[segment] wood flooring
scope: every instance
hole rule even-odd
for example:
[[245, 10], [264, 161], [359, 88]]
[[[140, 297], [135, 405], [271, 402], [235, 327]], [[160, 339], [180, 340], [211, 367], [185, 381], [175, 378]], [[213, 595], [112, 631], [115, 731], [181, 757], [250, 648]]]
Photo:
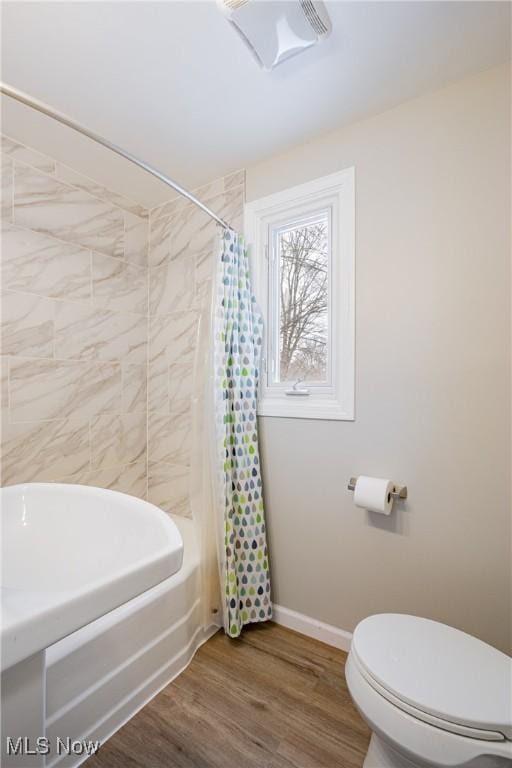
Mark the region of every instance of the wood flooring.
[[97, 754], [86, 762], [86, 768], [361, 768], [369, 742], [369, 731], [352, 704], [344, 678], [345, 653], [271, 623], [250, 626], [238, 640], [231, 640], [219, 632], [200, 649], [188, 668], [102, 746]]

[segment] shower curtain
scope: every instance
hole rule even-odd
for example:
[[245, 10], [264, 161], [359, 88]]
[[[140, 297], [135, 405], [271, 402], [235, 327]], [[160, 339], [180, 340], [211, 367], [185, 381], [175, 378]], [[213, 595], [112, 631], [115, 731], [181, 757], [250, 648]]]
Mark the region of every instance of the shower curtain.
[[210, 606], [215, 602], [212, 542], [217, 542], [217, 563], [220, 580], [220, 611], [226, 633], [237, 638], [245, 624], [271, 619], [270, 583], [258, 441], [256, 407], [263, 325], [251, 288], [248, 257], [241, 236], [227, 228], [218, 239], [210, 308], [210, 334], [206, 333], [204, 311], [198, 346], [197, 365], [207, 369], [203, 408], [196, 407], [196, 413], [203, 413], [203, 430], [195, 428], [202, 445], [201, 485], [211, 502], [205, 505], [205, 493], [201, 494], [201, 510], [197, 509], [202, 530], [204, 573], [203, 593], [209, 595]]

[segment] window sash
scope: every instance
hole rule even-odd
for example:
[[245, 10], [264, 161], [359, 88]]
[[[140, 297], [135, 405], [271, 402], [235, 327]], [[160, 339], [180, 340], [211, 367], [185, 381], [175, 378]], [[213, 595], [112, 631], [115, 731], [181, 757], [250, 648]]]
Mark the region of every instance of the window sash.
[[267, 344], [269, 365], [267, 365], [267, 387], [285, 391], [298, 380], [294, 377], [282, 379], [280, 373], [281, 323], [281, 261], [278, 243], [280, 235], [289, 231], [317, 223], [327, 218], [327, 322], [326, 345], [326, 378], [322, 380], [307, 379], [301, 380], [301, 385], [309, 390], [330, 391], [334, 384], [334, 374], [332, 362], [333, 334], [333, 289], [332, 270], [333, 264], [333, 205], [324, 205], [320, 207], [311, 208], [300, 214], [284, 216], [268, 225], [267, 240], [269, 250], [268, 269], [268, 299]]

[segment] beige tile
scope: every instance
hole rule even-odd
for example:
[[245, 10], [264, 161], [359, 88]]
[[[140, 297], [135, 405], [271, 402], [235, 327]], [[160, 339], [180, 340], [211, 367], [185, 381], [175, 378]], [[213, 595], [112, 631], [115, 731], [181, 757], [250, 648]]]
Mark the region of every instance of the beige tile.
[[132, 213], [125, 212], [124, 217], [125, 236], [124, 249], [124, 259], [133, 264], [146, 267], [148, 263], [148, 247], [149, 225], [148, 217], [143, 218]]
[[147, 364], [137, 364], [123, 363], [122, 368], [122, 413], [145, 412], [147, 409]]
[[191, 402], [193, 386], [193, 362], [175, 363], [168, 365], [164, 355], [149, 363], [149, 410], [164, 414], [175, 413], [180, 414], [191, 408]]
[[224, 178], [224, 187], [225, 191], [231, 190], [242, 185], [243, 189], [244, 201], [245, 199], [245, 187], [246, 173], [245, 169], [241, 169], [234, 172], [225, 177]]
[[51, 481], [62, 476], [89, 470], [89, 427], [86, 419], [66, 419], [62, 421], [18, 423], [9, 423], [4, 419], [2, 434], [2, 484], [11, 484], [20, 482]]
[[147, 473], [146, 462], [144, 461], [125, 466], [109, 468], [91, 473], [88, 477], [88, 485], [105, 488], [128, 494], [139, 498], [146, 499], [147, 489]]
[[174, 463], [185, 465], [190, 465], [191, 439], [191, 433], [192, 423], [190, 410], [179, 414], [167, 415], [149, 411], [148, 417], [148, 449], [150, 461]]
[[165, 360], [167, 364], [193, 362], [196, 345], [199, 314], [194, 311], [189, 311], [166, 316], [156, 316], [150, 318], [149, 326], [150, 362], [158, 362]]
[[212, 280], [214, 276], [214, 254], [213, 249], [204, 252], [195, 257], [195, 282], [197, 287], [200, 287], [204, 283]]
[[93, 281], [93, 303], [97, 307], [126, 312], [145, 314], [147, 310], [147, 270], [126, 263], [117, 259], [107, 257], [101, 254], [93, 253], [92, 259]]
[[13, 163], [10, 158], [2, 154], [1, 157], [1, 186], [0, 190], [1, 200], [1, 218], [6, 221], [12, 221], [13, 211]]
[[157, 411], [165, 413], [169, 413], [168, 367], [166, 355], [162, 355], [148, 364], [148, 379], [149, 393], [148, 395], [149, 409], [153, 411]]
[[90, 251], [36, 232], [11, 225], [7, 225], [2, 228], [2, 278], [4, 287], [50, 297], [67, 299], [75, 301], [89, 301], [91, 294], [91, 255]]
[[147, 473], [146, 462], [142, 461], [127, 465], [107, 468], [99, 470], [75, 473], [74, 475], [65, 476], [58, 478], [58, 482], [73, 483], [109, 489], [124, 493], [140, 498], [145, 499], [147, 490]]
[[193, 389], [193, 367], [191, 363], [176, 363], [168, 367], [168, 386], [169, 408], [169, 413], [182, 413], [190, 409]]
[[189, 480], [190, 470], [188, 466], [176, 465], [150, 462], [148, 468], [148, 500], [166, 512], [188, 517], [191, 515], [189, 495], [190, 479]]
[[50, 361], [21, 358], [11, 358], [9, 364], [10, 417], [12, 422], [63, 419], [74, 416], [92, 417], [103, 412], [119, 413], [121, 405], [121, 367], [119, 363], [107, 363], [67, 361]]
[[[212, 208], [211, 202], [212, 198], [216, 198], [220, 195], [237, 187], [245, 186], [245, 170], [240, 170], [202, 186], [194, 190], [194, 194], [200, 201], [205, 203]], [[177, 212], [182, 210], [186, 207], [193, 205], [188, 199], [181, 195], [177, 195], [165, 203], [151, 209], [150, 215], [155, 218], [172, 215]], [[240, 194], [244, 195], [244, 190], [239, 190]]]
[[150, 209], [149, 213], [150, 217], [153, 221], [160, 217], [164, 217], [171, 216], [188, 205], [192, 204], [189, 200], [176, 193], [163, 203], [160, 204]]
[[151, 267], [161, 266], [179, 257], [194, 256], [206, 249], [214, 249], [214, 243], [217, 227], [213, 219], [195, 206], [188, 206], [172, 216], [159, 218], [155, 220], [150, 219], [150, 234], [148, 262]]
[[59, 359], [81, 359], [114, 360], [136, 363], [145, 363], [147, 351], [147, 319], [137, 315], [129, 315], [66, 302], [55, 302], [55, 357]]
[[55, 162], [52, 158], [37, 151], [27, 147], [20, 143], [2, 134], [1, 138], [0, 151], [4, 154], [10, 157], [13, 161], [17, 160], [32, 166], [37, 169], [46, 173], [53, 173], [55, 169]]
[[148, 217], [148, 209], [141, 205], [103, 186], [94, 180], [61, 163], [56, 163], [55, 175], [58, 179], [81, 189], [105, 201], [112, 203], [118, 207], [142, 217]]
[[46, 298], [12, 291], [3, 290], [0, 298], [1, 332], [1, 345], [3, 354], [8, 354], [50, 358], [53, 357], [53, 335], [54, 327], [53, 322], [52, 301]]
[[8, 394], [8, 372], [9, 356], [1, 354], [0, 357], [0, 409], [6, 409], [9, 403]]
[[202, 317], [205, 322], [210, 322], [210, 315], [212, 284], [212, 280], [207, 280], [200, 283], [196, 283], [195, 304]]
[[130, 414], [121, 416], [115, 415], [101, 415], [91, 420], [91, 469], [101, 469], [145, 460], [146, 454], [146, 414]]
[[[206, 251], [215, 251], [217, 247], [215, 236], [219, 228], [215, 221], [196, 206], [187, 206], [186, 208], [170, 216], [150, 217], [150, 236], [149, 265], [153, 267], [161, 265], [179, 257], [196, 256]], [[212, 198], [209, 202], [209, 207], [234, 227], [240, 222], [243, 216], [243, 187], [237, 187]]]
[[166, 314], [193, 309], [195, 296], [194, 273], [195, 263], [192, 258], [180, 258], [168, 263], [161, 267], [149, 269], [149, 308], [150, 314]]
[[34, 230], [50, 234], [60, 239], [113, 256], [123, 256], [124, 229], [123, 212], [118, 208], [74, 187], [67, 185], [28, 166], [15, 162], [14, 177], [14, 222]]

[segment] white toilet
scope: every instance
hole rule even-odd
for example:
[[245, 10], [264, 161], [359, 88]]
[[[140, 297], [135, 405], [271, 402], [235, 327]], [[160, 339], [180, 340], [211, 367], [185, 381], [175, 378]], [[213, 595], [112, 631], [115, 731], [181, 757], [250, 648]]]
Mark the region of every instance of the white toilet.
[[394, 614], [379, 614], [365, 619], [356, 627], [346, 667], [346, 677], [349, 689], [357, 708], [372, 730], [370, 745], [363, 768], [446, 768], [512, 768], [512, 658], [471, 636], [443, 624], [414, 616]]

